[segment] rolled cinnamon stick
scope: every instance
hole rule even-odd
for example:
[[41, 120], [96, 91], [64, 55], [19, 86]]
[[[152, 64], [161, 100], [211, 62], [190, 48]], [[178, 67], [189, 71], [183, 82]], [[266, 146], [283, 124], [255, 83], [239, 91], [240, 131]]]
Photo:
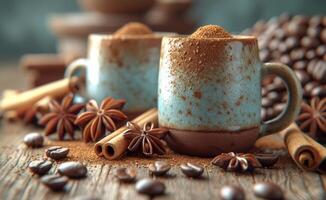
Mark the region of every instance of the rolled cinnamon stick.
[[[101, 140], [96, 143], [94, 147], [95, 153], [99, 156], [103, 156], [103, 145], [115, 137], [119, 135], [126, 130], [127, 130], [127, 127], [125, 126], [123, 126], [112, 133], [105, 137]], [[147, 117], [153, 113], [158, 111], [154, 108], [153, 108], [140, 115], [131, 121], [137, 124], [143, 119]]]
[[[101, 143], [102, 155], [107, 159], [111, 160], [116, 159], [120, 157], [127, 151], [128, 145], [129, 143], [125, 139], [122, 134], [126, 129], [127, 131], [127, 127], [124, 127], [120, 129], [111, 134], [112, 136], [108, 138], [106, 138], [105, 142], [101, 141], [98, 143]], [[158, 116], [157, 109], [152, 109], [137, 117], [133, 122], [137, 121], [136, 122], [141, 128], [145, 124], [149, 122], [153, 122], [156, 126], [158, 122]], [[95, 150], [96, 152], [96, 148], [95, 146]]]
[[280, 132], [284, 139], [285, 146], [286, 146], [290, 155], [295, 162], [298, 166], [305, 170], [314, 171], [318, 171], [322, 173], [326, 173], [326, 148], [302, 132], [294, 122], [286, 129]]
[[74, 77], [70, 79], [64, 79], [47, 84], [27, 91], [18, 94], [13, 97], [4, 98], [0, 103], [0, 112], [11, 110], [23, 110], [33, 105], [44, 97], [49, 96], [54, 98], [58, 97], [63, 96], [71, 91], [75, 87], [77, 86], [80, 80], [79, 78], [75, 77]]

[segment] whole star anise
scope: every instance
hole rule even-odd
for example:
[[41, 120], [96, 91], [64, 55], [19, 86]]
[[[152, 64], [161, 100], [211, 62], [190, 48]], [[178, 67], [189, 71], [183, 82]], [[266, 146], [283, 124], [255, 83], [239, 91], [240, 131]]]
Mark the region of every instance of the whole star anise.
[[315, 138], [317, 133], [321, 132], [324, 133], [326, 132], [326, 97], [321, 100], [319, 98], [315, 97], [310, 101], [310, 105], [304, 102], [302, 103], [300, 115], [297, 117], [297, 121], [299, 126], [302, 131], [306, 132], [310, 135]]
[[74, 120], [75, 120], [77, 116], [76, 115], [84, 108], [84, 104], [73, 104], [73, 98], [74, 98], [73, 94], [67, 94], [63, 99], [59, 105], [59, 102], [55, 100], [51, 100], [49, 103], [49, 108], [50, 112], [46, 114], [40, 119], [39, 124], [43, 126], [45, 126], [45, 135], [47, 136], [57, 132], [60, 140], [64, 139], [66, 133], [68, 133], [72, 140], [73, 138], [74, 140], [74, 134], [76, 126], [74, 124]]
[[75, 121], [75, 124], [82, 127], [83, 131], [83, 140], [86, 142], [92, 141], [94, 142], [98, 140], [105, 135], [106, 130], [111, 132], [117, 129], [116, 122], [119, 121], [123, 121], [127, 119], [127, 116], [122, 112], [118, 109], [122, 109], [126, 101], [124, 100], [118, 100], [108, 97], [101, 102], [100, 107], [95, 100], [90, 100], [86, 105], [86, 112], [80, 114]]
[[223, 153], [217, 156], [213, 159], [211, 163], [222, 168], [227, 171], [240, 171], [244, 172], [246, 171], [250, 171], [257, 167], [260, 167], [261, 165], [254, 155], [249, 153], [243, 154], [245, 153], [238, 153], [230, 152], [228, 153]]
[[125, 138], [129, 141], [130, 141], [128, 148], [128, 150], [133, 151], [131, 152], [141, 151], [144, 155], [149, 156], [154, 154], [163, 155], [165, 152], [164, 143], [160, 140], [165, 137], [168, 132], [168, 130], [164, 128], [154, 128], [154, 123], [150, 122], [151, 123], [146, 123], [142, 128], [135, 123], [129, 122], [127, 122], [127, 125], [128, 129], [122, 133], [124, 137]]

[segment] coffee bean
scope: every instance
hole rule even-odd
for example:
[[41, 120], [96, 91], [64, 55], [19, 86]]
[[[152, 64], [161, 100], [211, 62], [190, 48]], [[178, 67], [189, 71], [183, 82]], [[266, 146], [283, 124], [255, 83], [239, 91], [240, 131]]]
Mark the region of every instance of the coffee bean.
[[255, 154], [256, 159], [258, 160], [263, 167], [271, 167], [278, 161], [279, 157], [279, 156], [275, 154], [259, 153], [257, 154]]
[[276, 36], [274, 37], [281, 41], [282, 40], [286, 37], [286, 33], [285, 32], [282, 28], [278, 28], [276, 31], [274, 36]]
[[145, 194], [151, 196], [155, 196], [164, 194], [165, 190], [165, 186], [162, 182], [155, 180], [146, 178], [138, 181], [137, 182], [135, 186], [136, 191], [139, 193]]
[[321, 83], [326, 83], [326, 62], [323, 61], [319, 61], [315, 63], [314, 69], [309, 69], [310, 73], [313, 77], [313, 78]]
[[324, 28], [321, 33], [321, 36], [320, 37], [323, 42], [326, 43], [326, 28]]
[[119, 181], [124, 182], [131, 182], [135, 181], [136, 177], [136, 173], [137, 174], [135, 170], [133, 169], [123, 168], [119, 168], [114, 171], [114, 175]]
[[293, 64], [293, 68], [297, 70], [305, 70], [307, 66], [307, 61], [300, 60], [302, 61], [298, 61]]
[[262, 100], [262, 106], [265, 107], [270, 107], [273, 103], [274, 102], [266, 97], [263, 97]]
[[280, 97], [279, 93], [275, 92], [269, 92], [266, 96], [268, 99], [274, 102], [276, 102], [280, 100], [281, 99], [281, 95]]
[[310, 26], [318, 26], [322, 25], [322, 16], [314, 16], [310, 18], [309, 23]]
[[317, 47], [319, 43], [317, 39], [312, 37], [310, 37], [306, 36], [302, 38], [301, 41], [301, 45], [306, 48], [309, 49]]
[[260, 183], [256, 183], [254, 186], [254, 194], [258, 197], [270, 200], [280, 200], [284, 199], [283, 191], [282, 190], [279, 186], [274, 183], [270, 182], [262, 182]]
[[301, 44], [300, 43], [297, 37], [289, 37], [285, 40], [285, 44], [287, 47], [287, 49], [292, 49], [297, 47]]
[[285, 109], [286, 105], [285, 103], [278, 103], [273, 106], [273, 110], [276, 116], [277, 115], [278, 115]]
[[285, 53], [289, 50], [286, 44], [283, 42], [284, 43], [280, 43], [278, 47], [278, 51], [282, 53]]
[[326, 45], [320, 45], [316, 50], [316, 52], [317, 56], [322, 56], [326, 54]]
[[28, 166], [31, 172], [39, 175], [43, 175], [47, 173], [51, 168], [52, 166], [52, 162], [45, 160], [35, 160], [37, 161], [33, 161], [29, 163], [29, 166]]
[[245, 198], [245, 194], [242, 188], [238, 186], [223, 186], [221, 190], [220, 191], [220, 196], [222, 200], [244, 200]]
[[295, 73], [297, 77], [300, 81], [302, 84], [303, 85], [304, 85], [310, 81], [310, 76], [307, 74], [308, 73], [302, 70], [295, 70]]
[[317, 55], [315, 51], [316, 50], [310, 50], [306, 52], [305, 57], [305, 58], [309, 60], [313, 59], [317, 57]]
[[279, 46], [280, 42], [278, 39], [275, 39], [271, 40], [268, 46], [269, 49], [272, 50], [277, 50], [278, 46]]
[[86, 176], [87, 172], [87, 168], [82, 164], [78, 162], [70, 161], [71, 162], [66, 162], [59, 165], [58, 168], [58, 172], [62, 175], [68, 176], [70, 178], [82, 178]]
[[29, 147], [35, 148], [42, 147], [43, 145], [44, 140], [43, 136], [38, 133], [29, 133], [31, 134], [27, 134], [24, 138], [24, 140], [23, 140], [25, 144]]
[[171, 166], [167, 163], [164, 161], [157, 161], [153, 164], [151, 164], [150, 163], [149, 168], [150, 173], [156, 176], [162, 176], [164, 175], [170, 170]]
[[187, 164], [182, 164], [180, 167], [182, 172], [188, 177], [196, 178], [201, 176], [203, 174], [204, 168], [198, 165], [190, 163], [185, 163]]
[[306, 31], [306, 27], [302, 26], [296, 22], [290, 22], [287, 27], [287, 30], [286, 30], [289, 35], [296, 36], [300, 36], [304, 35]]
[[304, 58], [305, 56], [305, 52], [306, 52], [305, 50], [301, 48], [296, 48], [298, 49], [293, 49], [290, 53], [290, 58], [294, 61], [300, 60]]
[[307, 96], [311, 96], [311, 93], [314, 88], [318, 86], [318, 83], [316, 82], [311, 82], [307, 83], [304, 87], [304, 94]]
[[320, 34], [322, 30], [320, 27], [312, 26], [310, 26], [307, 30], [307, 35], [310, 37], [316, 38], [319, 37]]
[[292, 61], [290, 57], [291, 56], [286, 55], [282, 55], [279, 60], [280, 60], [280, 62], [286, 65], [291, 66], [292, 65]]
[[46, 156], [56, 160], [62, 159], [66, 157], [67, 157], [68, 152], [69, 154], [69, 150], [70, 149], [59, 146], [55, 146], [48, 148], [46, 151]]
[[326, 85], [320, 85], [322, 86], [318, 86], [314, 88], [311, 92], [311, 95], [314, 97], [318, 96], [318, 97], [322, 98], [326, 96]]
[[63, 176], [55, 175], [46, 175], [41, 178], [41, 182], [46, 186], [52, 190], [56, 191], [63, 190], [65, 186], [68, 182], [68, 178]]
[[264, 122], [267, 118], [267, 115], [266, 110], [267, 109], [263, 108], [261, 110], [261, 117]]

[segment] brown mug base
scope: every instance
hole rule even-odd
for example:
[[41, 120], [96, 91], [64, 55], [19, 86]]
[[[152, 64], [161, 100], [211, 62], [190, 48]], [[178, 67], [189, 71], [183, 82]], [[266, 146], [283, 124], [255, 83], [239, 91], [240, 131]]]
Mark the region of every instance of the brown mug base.
[[169, 133], [166, 138], [166, 141], [169, 147], [174, 151], [179, 153], [193, 156], [212, 157], [224, 152], [245, 152], [251, 149], [258, 137], [259, 131], [259, 127], [254, 128], [232, 132], [220, 131], [215, 132], [195, 131], [180, 130], [174, 129], [169, 129]]

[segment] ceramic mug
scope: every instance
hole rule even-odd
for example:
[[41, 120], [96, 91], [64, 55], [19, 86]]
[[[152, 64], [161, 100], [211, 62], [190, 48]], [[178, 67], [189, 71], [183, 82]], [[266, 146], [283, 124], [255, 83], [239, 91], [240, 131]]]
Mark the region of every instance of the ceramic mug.
[[[170, 132], [167, 138], [167, 142], [171, 149], [184, 154], [204, 156], [213, 156], [222, 152], [244, 152], [250, 149], [258, 138], [282, 130], [292, 123], [299, 111], [302, 93], [300, 83], [290, 68], [280, 63], [262, 63], [259, 58], [257, 40], [254, 36], [236, 36], [232, 38], [218, 39], [199, 39], [187, 37], [164, 37], [162, 41], [158, 91], [158, 108], [159, 126], [169, 128]], [[267, 75], [275, 75], [280, 77], [284, 82], [287, 88], [289, 98], [285, 110], [276, 118], [267, 122], [261, 122], [261, 80]]]
[[157, 106], [157, 91], [158, 73], [160, 54], [160, 50], [163, 33], [156, 33], [152, 35], [142, 35], [118, 36], [102, 34], [91, 34], [88, 39], [88, 54], [87, 58], [76, 60], [69, 65], [66, 71], [66, 76], [70, 77], [77, 74], [78, 71], [82, 69], [86, 70], [86, 90], [85, 94], [90, 98], [100, 101], [109, 96], [116, 98], [126, 99], [127, 103], [124, 108], [125, 112], [130, 116], [133, 116], [143, 112], [146, 110]]

